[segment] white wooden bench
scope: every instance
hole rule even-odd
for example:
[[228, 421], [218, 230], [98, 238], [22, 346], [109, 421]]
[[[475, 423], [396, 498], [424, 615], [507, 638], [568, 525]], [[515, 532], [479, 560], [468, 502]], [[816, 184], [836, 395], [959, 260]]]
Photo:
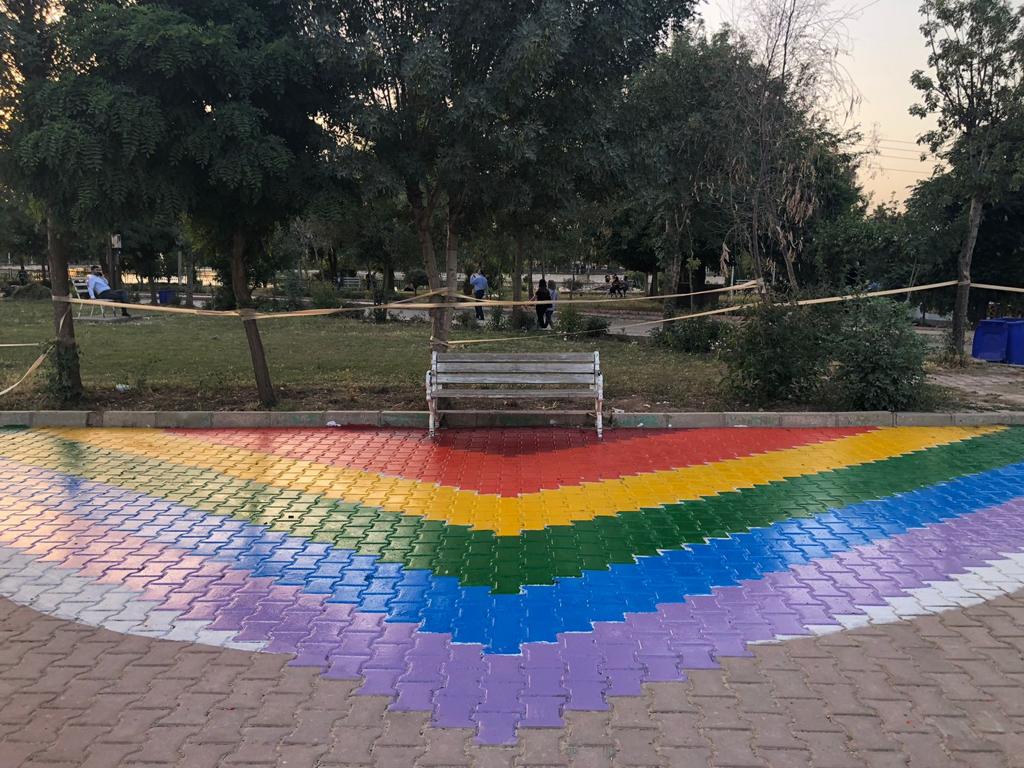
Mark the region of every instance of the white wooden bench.
[[599, 352], [589, 353], [543, 353], [531, 354], [509, 353], [433, 353], [431, 368], [426, 377], [426, 394], [430, 417], [430, 435], [435, 435], [441, 414], [439, 400], [497, 399], [502, 400], [533, 399], [566, 400], [588, 400], [593, 402], [598, 438], [603, 437], [603, 376], [601, 372]]
[[[96, 311], [99, 310], [100, 318], [105, 318], [108, 308], [112, 317], [116, 317], [116, 311], [114, 307], [107, 307], [100, 305], [78, 305], [78, 313], [75, 319], [78, 320], [83, 319], [87, 310], [89, 319], [95, 317]], [[90, 298], [88, 294], [88, 277], [75, 277], [70, 279], [71, 288], [75, 298], [86, 300]]]

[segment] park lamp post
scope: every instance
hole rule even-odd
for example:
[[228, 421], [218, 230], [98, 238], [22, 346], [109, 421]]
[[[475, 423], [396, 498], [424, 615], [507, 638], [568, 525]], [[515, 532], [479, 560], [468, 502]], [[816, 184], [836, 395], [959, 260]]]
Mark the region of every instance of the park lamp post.
[[110, 242], [111, 248], [110, 252], [111, 258], [108, 266], [109, 276], [112, 288], [116, 289], [120, 288], [120, 261], [122, 253], [122, 236], [118, 232], [110, 235]]

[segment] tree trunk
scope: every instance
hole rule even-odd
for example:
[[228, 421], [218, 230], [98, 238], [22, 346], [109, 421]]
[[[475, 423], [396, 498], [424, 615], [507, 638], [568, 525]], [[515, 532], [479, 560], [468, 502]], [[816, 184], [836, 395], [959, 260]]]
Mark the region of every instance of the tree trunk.
[[795, 271], [795, 256], [792, 250], [787, 248], [784, 257], [787, 272], [787, 276], [791, 291], [796, 292], [799, 288], [798, 280]]
[[382, 269], [383, 273], [383, 289], [386, 296], [390, 296], [394, 293], [395, 287], [395, 273], [394, 266], [391, 255], [385, 252], [382, 256], [383, 265]]
[[[682, 256], [680, 246], [680, 233], [674, 217], [669, 217], [666, 221], [666, 229], [665, 246], [669, 252], [668, 262], [664, 271], [665, 278], [663, 282], [666, 294], [678, 294], [682, 278]], [[678, 314], [679, 300], [675, 298], [664, 299], [663, 308], [663, 317], [673, 317]]]
[[156, 305], [158, 301], [157, 291], [153, 275], [149, 275], [146, 277], [150, 295], [150, 300], [152, 305]]
[[446, 226], [447, 230], [446, 249], [445, 248], [446, 285], [447, 291], [445, 295], [447, 305], [441, 313], [442, 319], [440, 329], [441, 333], [435, 337], [437, 348], [442, 349], [447, 349], [458, 287], [457, 282], [458, 253], [459, 245], [459, 231], [456, 211], [455, 212], [449, 200]]
[[650, 276], [648, 292], [648, 296], [656, 296], [658, 293], [658, 281], [659, 271], [656, 265], [652, 270]]
[[[406, 187], [407, 197], [413, 213], [415, 229], [428, 281], [429, 291], [437, 291], [442, 287], [431, 228], [433, 210], [424, 204], [422, 191], [417, 183], [409, 182]], [[447, 330], [442, 331], [443, 320], [441, 308], [430, 310], [432, 325], [432, 334], [431, 347], [432, 351], [444, 351], [444, 346], [436, 343], [443, 331], [445, 343], [447, 340]], [[431, 303], [440, 303], [441, 297], [437, 295], [431, 297]]]
[[338, 260], [337, 253], [334, 247], [330, 246], [327, 251], [328, 269], [328, 273], [329, 281], [336, 286], [338, 277]]
[[[513, 253], [512, 278], [512, 298], [515, 303], [523, 300], [522, 281], [523, 259], [526, 247], [525, 240], [525, 234], [520, 230], [515, 233], [515, 241]], [[513, 311], [513, 328], [522, 328], [522, 323], [520, 319], [526, 310], [521, 306], [514, 306]]]
[[962, 365], [966, 359], [965, 349], [967, 317], [970, 294], [972, 260], [983, 215], [983, 202], [976, 192], [971, 199], [967, 234], [958, 259], [958, 282], [951, 339], [952, 349]]
[[[243, 323], [248, 343], [259, 396], [261, 403], [268, 408], [276, 405], [276, 397], [274, 393], [264, 350], [256, 319], [245, 319]], [[236, 304], [239, 309], [253, 308], [253, 304], [247, 281], [247, 273], [245, 261], [246, 235], [240, 230], [234, 234], [232, 245], [231, 278]]]
[[[53, 304], [55, 330], [57, 340], [54, 352], [54, 363], [58, 380], [58, 391], [63, 402], [73, 402], [81, 398], [83, 391], [81, 379], [79, 355], [74, 330], [72, 304], [56, 300]], [[67, 233], [60, 229], [52, 214], [47, 219], [48, 257], [52, 296], [57, 299], [69, 297], [68, 251]]]

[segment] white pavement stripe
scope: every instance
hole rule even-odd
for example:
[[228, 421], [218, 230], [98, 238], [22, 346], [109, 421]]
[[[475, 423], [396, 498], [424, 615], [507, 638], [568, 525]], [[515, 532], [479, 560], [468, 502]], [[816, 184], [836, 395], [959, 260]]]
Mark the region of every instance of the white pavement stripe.
[[161, 609], [162, 601], [145, 599], [139, 591], [119, 585], [98, 583], [98, 579], [82, 575], [74, 569], [43, 562], [14, 547], [0, 546], [0, 594], [18, 604], [27, 606], [47, 615], [120, 633], [257, 652], [265, 649], [267, 642], [235, 642], [236, 631], [207, 630], [210, 620], [180, 620], [181, 611]]

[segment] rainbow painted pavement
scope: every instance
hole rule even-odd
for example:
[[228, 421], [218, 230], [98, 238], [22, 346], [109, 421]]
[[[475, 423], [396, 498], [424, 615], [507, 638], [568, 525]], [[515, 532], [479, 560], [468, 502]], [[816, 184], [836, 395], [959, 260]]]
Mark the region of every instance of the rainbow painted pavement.
[[318, 667], [326, 678], [362, 679], [360, 693], [393, 696], [392, 709], [430, 711], [437, 727], [474, 727], [483, 743], [510, 743], [522, 727], [560, 727], [565, 710], [606, 710], [609, 696], [639, 696], [643, 682], [682, 680], [688, 670], [714, 667], [722, 657], [749, 655], [749, 645], [968, 606], [1024, 587], [1024, 428], [902, 428], [898, 429], [759, 430], [755, 429], [611, 433], [603, 442], [576, 430], [451, 431], [435, 443], [419, 431], [277, 430], [201, 431], [117, 430], [0, 430], [0, 594], [47, 614], [124, 633], [294, 655], [293, 665]]

